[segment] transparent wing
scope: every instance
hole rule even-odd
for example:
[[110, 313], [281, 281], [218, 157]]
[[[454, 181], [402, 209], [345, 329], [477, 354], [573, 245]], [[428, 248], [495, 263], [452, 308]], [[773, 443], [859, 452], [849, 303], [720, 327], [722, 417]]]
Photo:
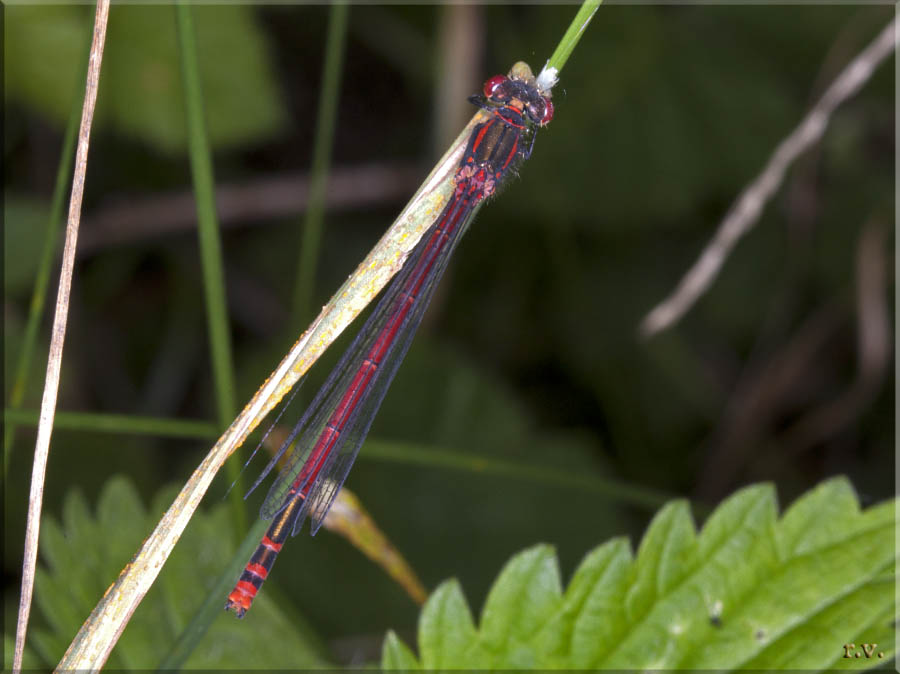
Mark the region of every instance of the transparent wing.
[[436, 286], [460, 237], [468, 223], [477, 199], [468, 196], [456, 198], [449, 204], [436, 223], [422, 238], [328, 378], [286, 440], [276, 456], [283, 455], [296, 439], [295, 449], [272, 485], [260, 510], [261, 517], [270, 519], [282, 511], [297, 493], [305, 496], [305, 501], [293, 524], [292, 533], [297, 534], [309, 512], [313, 515], [312, 534], [318, 530], [349, 472], [387, 390], [410, 344]]
[[450, 234], [450, 239], [434, 258], [433, 267], [427, 280], [419, 291], [394, 341], [360, 402], [349, 420], [339, 450], [332, 453], [331, 462], [320, 474], [309, 493], [308, 512], [312, 518], [311, 533], [315, 534], [326, 517], [356, 458], [387, 391], [412, 342], [415, 334], [464, 228], [463, 213], [468, 220], [471, 208], [459, 208], [460, 219]]
[[[229, 487], [226, 494], [233, 488], [237, 481], [243, 474], [280, 420], [290, 406], [305, 381], [305, 377], [296, 383], [290, 395], [282, 405], [280, 410], [263, 435], [263, 436], [242, 467], [238, 477]], [[276, 464], [283, 454], [287, 447], [283, 443], [278, 451], [264, 468], [262, 472], [255, 482], [247, 491], [244, 496], [245, 500], [249, 497]]]

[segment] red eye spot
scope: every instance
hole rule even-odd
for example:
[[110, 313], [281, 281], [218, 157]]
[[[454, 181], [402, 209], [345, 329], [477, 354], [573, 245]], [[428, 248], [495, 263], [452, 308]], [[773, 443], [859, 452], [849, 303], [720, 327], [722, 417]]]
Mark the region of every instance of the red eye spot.
[[486, 81], [483, 88], [483, 93], [487, 98], [491, 98], [495, 90], [509, 78], [503, 75], [495, 75]]
[[554, 112], [554, 107], [552, 103], [548, 98], [544, 98], [545, 104], [545, 111], [540, 123], [541, 126], [548, 124], [552, 120]]

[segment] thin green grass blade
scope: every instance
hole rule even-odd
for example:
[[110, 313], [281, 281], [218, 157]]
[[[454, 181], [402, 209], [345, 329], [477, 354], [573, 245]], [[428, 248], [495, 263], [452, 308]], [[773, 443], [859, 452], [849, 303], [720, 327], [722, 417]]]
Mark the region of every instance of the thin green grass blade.
[[201, 607], [175, 641], [171, 649], [159, 662], [158, 671], [173, 671], [181, 668], [207, 632], [214, 619], [221, 615], [224, 604], [224, 599], [240, 573], [245, 559], [249, 558], [269, 524], [266, 520], [257, 519], [228, 565], [221, 574]]
[[[226, 428], [236, 414], [236, 392], [227, 308], [224, 289], [224, 275], [219, 227], [215, 204], [213, 168], [203, 108], [202, 90], [197, 59], [196, 39], [190, 7], [184, 2], [177, 2], [175, 9], [186, 109], [190, 160], [197, 211], [200, 249], [217, 407], [217, 415], [220, 428]], [[236, 530], [241, 531], [246, 528], [246, 517], [240, 495], [242, 491], [239, 460], [234, 456], [226, 464], [227, 477], [236, 487], [230, 496]]]
[[[311, 301], [324, 217], [325, 192], [330, 164], [341, 77], [342, 64], [349, 7], [344, 4], [334, 4], [331, 8], [324, 66], [322, 92], [317, 118], [314, 150], [310, 180], [310, 194], [306, 217], [304, 221], [296, 285], [293, 321], [298, 333], [308, 314]], [[177, 640], [173, 648], [160, 663], [159, 670], [170, 670], [182, 666], [206, 633], [213, 621], [221, 615], [224, 599], [269, 523], [260, 519], [251, 527], [238, 550], [199, 610]]]
[[322, 88], [317, 115], [307, 211], [304, 219], [297, 275], [295, 283], [294, 305], [292, 317], [292, 332], [299, 335], [308, 319], [312, 300], [323, 224], [327, 181], [330, 168], [336, 116], [340, 90], [342, 66], [349, 8], [346, 3], [331, 4], [322, 77]]
[[[63, 430], [91, 431], [113, 433], [122, 433], [177, 438], [215, 439], [219, 432], [217, 425], [212, 422], [101, 413], [67, 412], [57, 412], [55, 416], [54, 427]], [[11, 409], [7, 407], [4, 411], [4, 423], [8, 425], [15, 424], [36, 426], [38, 422], [39, 412], [35, 410]]]
[[672, 495], [646, 488], [636, 487], [615, 480], [561, 470], [548, 466], [528, 465], [517, 462], [490, 459], [457, 451], [385, 441], [368, 438], [361, 456], [365, 460], [398, 462], [403, 464], [445, 468], [472, 473], [530, 480], [543, 485], [550, 485], [595, 492], [617, 502], [626, 503], [652, 512], [671, 499]]
[[556, 68], [557, 73], [561, 71], [603, 0], [585, 0], [548, 62], [546, 68]]

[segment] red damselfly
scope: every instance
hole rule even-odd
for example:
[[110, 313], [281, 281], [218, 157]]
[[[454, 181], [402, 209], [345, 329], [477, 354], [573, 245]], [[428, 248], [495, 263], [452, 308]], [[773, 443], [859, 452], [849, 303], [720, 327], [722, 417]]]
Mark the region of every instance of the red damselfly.
[[241, 618], [252, 604], [288, 534], [298, 534], [307, 516], [311, 517], [311, 534], [316, 534], [347, 476], [389, 386], [409, 346], [432, 295], [452, 253], [481, 201], [493, 194], [515, 167], [531, 155], [536, 129], [547, 125], [554, 114], [548, 91], [540, 87], [526, 64], [517, 62], [509, 76], [498, 75], [485, 82], [482, 96], [469, 97], [471, 102], [491, 113], [487, 120], [475, 125], [454, 178], [455, 192], [432, 226], [426, 231], [360, 331], [253, 487], [258, 486], [293, 444], [294, 448], [272, 485], [260, 509], [260, 517], [274, 520], [249, 560], [225, 606]]

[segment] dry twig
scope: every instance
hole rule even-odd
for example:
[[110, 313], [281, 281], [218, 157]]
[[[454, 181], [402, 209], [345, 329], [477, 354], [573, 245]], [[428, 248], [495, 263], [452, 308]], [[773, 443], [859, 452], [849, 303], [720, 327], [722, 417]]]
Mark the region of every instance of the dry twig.
[[858, 91], [869, 78], [877, 67], [894, 50], [897, 21], [896, 17], [840, 74], [802, 121], [778, 146], [760, 175], [744, 190], [721, 223], [716, 233], [692, 268], [686, 273], [673, 293], [649, 312], [641, 323], [640, 332], [646, 339], [676, 323], [710, 287], [735, 245], [755, 224], [765, 205], [780, 186], [787, 169], [800, 155], [821, 138], [836, 107]]
[[59, 285], [39, 421], [37, 432], [27, 519], [22, 582], [13, 666], [14, 673], [21, 671], [22, 660], [33, 591], [44, 483], [59, 384], [61, 364], [67, 322], [70, 294], [86, 170], [90, 133], [94, 113], [109, 10], [109, 0], [97, 0], [94, 28], [76, 156]]

